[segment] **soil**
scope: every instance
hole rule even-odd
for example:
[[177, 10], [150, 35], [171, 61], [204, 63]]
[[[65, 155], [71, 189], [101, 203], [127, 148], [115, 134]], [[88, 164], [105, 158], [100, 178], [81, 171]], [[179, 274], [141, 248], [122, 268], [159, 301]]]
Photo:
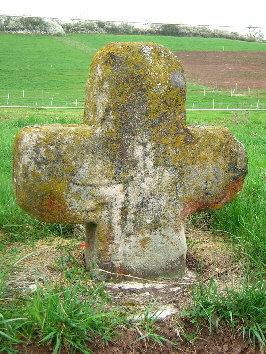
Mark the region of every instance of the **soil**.
[[[131, 321], [133, 325], [132, 329], [118, 328], [117, 335], [113, 338], [114, 342], [104, 346], [102, 340], [96, 337], [93, 343], [88, 343], [88, 348], [95, 353], [103, 354], [128, 353], [264, 353], [260, 346], [255, 347], [242, 338], [240, 331], [233, 335], [231, 328], [227, 326], [220, 326], [218, 333], [214, 332], [210, 335], [208, 323], [200, 329], [195, 324], [186, 319], [180, 317], [180, 312], [192, 304], [190, 293], [191, 284], [197, 284], [196, 270], [203, 281], [208, 281], [213, 275], [219, 280], [220, 290], [235, 279], [240, 279], [241, 275], [234, 259], [234, 254], [222, 237], [214, 236], [210, 231], [197, 229], [190, 226], [187, 230], [188, 251], [187, 256], [187, 273], [183, 279], [174, 279], [170, 281], [150, 281], [143, 279], [135, 279], [121, 278], [119, 282], [109, 281], [105, 283], [105, 289], [112, 299], [111, 306], [121, 306], [132, 314]], [[75, 264], [84, 267], [83, 252], [79, 245], [80, 241], [55, 237], [52, 241], [42, 240], [38, 241], [34, 247], [20, 244], [14, 246], [21, 256], [29, 255], [13, 269], [9, 279], [9, 285], [22, 293], [28, 293], [34, 288], [36, 269], [40, 283], [45, 279], [54, 282], [58, 280], [64, 281], [63, 273], [58, 266], [62, 260], [69, 267], [73, 266], [73, 259]], [[137, 326], [140, 319], [139, 314], [149, 307], [156, 300], [152, 312], [159, 316], [156, 332], [177, 345], [163, 342], [163, 346], [149, 339], [138, 340], [142, 334], [142, 329]], [[53, 346], [38, 346], [35, 342], [24, 346], [20, 345], [15, 346], [19, 353], [40, 353], [47, 354], [53, 352]], [[77, 232], [81, 236], [83, 234], [82, 226]], [[61, 353], [68, 353], [64, 349]]]
[[[159, 333], [170, 340], [178, 344], [175, 346], [169, 343], [160, 345], [150, 340], [143, 340], [135, 342], [139, 336], [135, 330], [121, 330], [115, 339], [115, 343], [106, 345], [103, 345], [101, 339], [93, 341], [95, 342], [88, 345], [88, 349], [96, 354], [145, 354], [166, 353], [171, 354], [175, 353], [198, 354], [222, 354], [226, 353], [231, 354], [249, 354], [264, 353], [262, 348], [256, 348], [252, 346], [239, 335], [233, 336], [231, 331], [227, 328], [223, 328], [220, 332], [210, 336], [208, 328], [203, 328], [196, 339], [188, 340], [184, 339], [180, 333], [178, 327], [169, 319], [160, 323], [157, 333]], [[25, 348], [20, 345], [15, 347], [20, 353], [35, 354], [49, 354], [53, 353], [53, 346], [47, 347], [44, 346], [36, 347], [33, 343]], [[193, 333], [196, 329], [194, 325], [189, 322], [185, 322], [182, 330], [190, 331], [193, 338]], [[70, 353], [62, 349], [61, 354], [65, 354]], [[80, 353], [78, 350], [76, 353]]]
[[237, 89], [247, 89], [266, 90], [266, 52], [249, 52], [245, 51], [241, 52], [231, 51], [179, 51], [174, 53], [178, 59], [182, 61], [184, 65], [186, 79], [191, 83], [199, 84], [204, 86], [222, 89], [235, 89], [237, 83]]

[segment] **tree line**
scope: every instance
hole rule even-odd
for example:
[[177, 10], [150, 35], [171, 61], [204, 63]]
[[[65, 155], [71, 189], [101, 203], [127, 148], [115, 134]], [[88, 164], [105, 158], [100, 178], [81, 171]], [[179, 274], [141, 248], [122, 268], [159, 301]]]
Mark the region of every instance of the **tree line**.
[[256, 27], [250, 26], [248, 35], [243, 35], [233, 31], [233, 32], [217, 29], [212, 29], [202, 26], [192, 26], [173, 24], [149, 24], [142, 28], [126, 22], [119, 23], [108, 21], [88, 21], [79, 20], [66, 23], [58, 19], [56, 20], [46, 19], [39, 17], [11, 16], [0, 16], [0, 31], [9, 32], [32, 33], [40, 33], [58, 35], [63, 35], [67, 33], [88, 33], [131, 34], [154, 35], [174, 36], [183, 37], [223, 38], [253, 42], [258, 41], [263, 41], [264, 39], [262, 32], [258, 29]]

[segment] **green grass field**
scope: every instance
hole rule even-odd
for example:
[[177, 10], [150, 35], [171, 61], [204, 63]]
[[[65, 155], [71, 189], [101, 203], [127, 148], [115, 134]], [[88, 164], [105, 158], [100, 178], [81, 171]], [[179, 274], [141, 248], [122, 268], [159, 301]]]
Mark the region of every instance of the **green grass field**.
[[174, 36], [156, 36], [152, 35], [148, 36], [140, 35], [112, 35], [110, 34], [106, 35], [94, 34], [90, 35], [76, 34], [71, 34], [70, 38], [74, 41], [80, 43], [85, 46], [96, 50], [110, 42], [148, 42], [155, 42], [163, 45], [173, 51], [184, 50], [209, 50], [220, 51], [224, 50], [229, 51], [266, 51], [266, 47], [265, 43], [236, 41], [218, 38], [172, 37]]
[[[0, 260], [5, 265], [0, 271], [0, 348], [11, 351], [12, 345], [21, 341], [40, 340], [45, 344], [54, 343], [56, 351], [60, 348], [85, 348], [83, 338], [101, 337], [103, 342], [110, 340], [115, 326], [131, 326], [126, 321], [123, 311], [106, 312], [104, 292], [90, 289], [85, 311], [80, 311], [80, 299], [87, 291], [83, 285], [73, 280], [76, 275], [77, 266], [65, 273], [71, 282], [65, 287], [46, 284], [44, 290], [40, 286], [33, 296], [24, 298], [13, 294], [6, 285], [9, 269], [7, 259], [17, 258], [16, 251], [13, 246], [27, 243], [33, 245], [40, 239], [51, 239], [56, 235], [71, 234], [72, 229], [65, 225], [42, 223], [33, 219], [22, 211], [17, 205], [12, 188], [12, 149], [15, 136], [25, 125], [55, 123], [82, 123], [82, 110], [10, 108], [0, 108]], [[229, 110], [224, 112], [214, 111], [187, 111], [187, 123], [194, 124], [227, 126], [230, 130], [245, 146], [248, 154], [249, 171], [242, 191], [235, 200], [218, 211], [208, 214], [208, 223], [213, 232], [233, 246], [237, 257], [244, 265], [244, 270], [249, 276], [248, 280], [244, 281], [239, 292], [228, 289], [221, 298], [217, 297], [216, 285], [211, 281], [209, 289], [202, 285], [193, 292], [194, 306], [188, 315], [195, 319], [205, 317], [210, 323], [217, 314], [234, 328], [236, 324], [240, 323], [244, 335], [257, 339], [260, 343], [264, 342], [263, 332], [265, 328], [263, 317], [265, 310], [265, 289], [261, 285], [265, 275], [265, 177], [266, 156], [265, 151], [265, 111], [240, 111], [234, 112]], [[0, 74], [0, 104], [6, 104], [6, 92], [10, 91], [9, 104], [23, 104], [28, 96], [34, 99], [37, 105], [49, 105], [53, 94], [53, 104], [56, 105], [58, 95], [66, 105], [78, 99], [78, 104], [84, 100], [85, 85], [88, 74], [89, 63], [94, 53], [102, 46], [111, 41], [134, 40], [159, 42], [172, 50], [223, 50], [266, 50], [266, 44], [240, 42], [221, 39], [184, 38], [170, 37], [157, 37], [98, 35], [71, 35], [62, 38], [5, 34], [0, 34], [1, 49], [0, 54], [1, 67]], [[205, 98], [212, 108], [212, 97], [203, 97], [202, 87], [194, 92], [188, 90], [187, 106], [191, 104], [202, 105]], [[148, 319], [142, 323], [141, 331], [150, 338], [163, 342], [163, 338], [153, 332], [153, 324]], [[192, 222], [199, 223], [204, 214], [193, 217]], [[232, 104], [241, 104], [241, 98], [236, 96]], [[227, 95], [223, 99], [223, 104], [227, 103]], [[190, 90], [195, 86], [188, 84]], [[34, 96], [38, 90], [39, 98]], [[22, 89], [26, 97], [22, 98]]]
[[[156, 36], [99, 35], [93, 34], [89, 35], [73, 34], [64, 37], [32, 36], [1, 33], [0, 38], [1, 49], [0, 54], [0, 80], [1, 84], [0, 93], [0, 105], [49, 106], [72, 106], [83, 106], [86, 81], [88, 77], [89, 64], [93, 55], [103, 46], [111, 41], [151, 41], [161, 43], [171, 50], [175, 51], [182, 50], [203, 50], [266, 51], [266, 44], [262, 43], [236, 41], [223, 39]], [[230, 92], [216, 95], [210, 94], [203, 98], [203, 88], [188, 85], [188, 88], [195, 90], [187, 98], [187, 107], [192, 108], [194, 102], [195, 108], [212, 108], [214, 97], [216, 108], [230, 108], [242, 105], [242, 108], [256, 106], [258, 99], [258, 94], [236, 98], [230, 96]], [[266, 107], [266, 100], [265, 95], [261, 99], [261, 108]]]

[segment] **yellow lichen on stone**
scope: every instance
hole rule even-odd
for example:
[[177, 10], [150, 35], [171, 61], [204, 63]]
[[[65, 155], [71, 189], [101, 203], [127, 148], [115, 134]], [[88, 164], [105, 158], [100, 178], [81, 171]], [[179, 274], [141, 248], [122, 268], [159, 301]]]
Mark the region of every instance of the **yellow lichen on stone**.
[[[90, 125], [98, 125], [104, 120], [106, 115], [112, 115], [117, 124], [124, 119], [123, 114], [126, 115], [128, 110], [131, 111], [133, 106], [140, 104], [144, 106], [143, 116], [151, 125], [153, 119], [158, 120], [158, 115], [170, 116], [174, 115], [173, 108], [176, 102], [176, 109], [181, 112], [185, 112], [184, 105], [185, 83], [184, 81], [182, 64], [176, 60], [169, 50], [153, 43], [110, 43], [97, 53], [92, 60], [91, 65], [90, 75], [87, 86], [87, 91], [85, 105], [84, 122]], [[176, 87], [174, 77], [175, 74], [180, 75], [179, 80], [183, 88]], [[180, 120], [177, 114], [174, 118]], [[139, 114], [141, 107], [138, 107]], [[145, 97], [145, 102], [141, 101]]]
[[[94, 57], [91, 63], [90, 74], [87, 87], [84, 116], [85, 123], [97, 128], [104, 137], [102, 146], [104, 150], [108, 151], [113, 162], [120, 164], [120, 178], [127, 179], [127, 175], [134, 166], [134, 159], [128, 157], [126, 152], [130, 147], [131, 142], [141, 136], [151, 141], [155, 146], [162, 145], [164, 150], [166, 145], [170, 147], [182, 139], [180, 135], [180, 127], [184, 127], [185, 121], [185, 97], [186, 87], [182, 65], [167, 48], [154, 43], [110, 43], [99, 51]], [[124, 160], [128, 162], [121, 167]]]
[[82, 223], [87, 223], [87, 241], [90, 246], [85, 250], [86, 262], [94, 261], [98, 267], [111, 272], [123, 273], [146, 277], [175, 276], [184, 272], [186, 248], [184, 221], [188, 215], [200, 209], [209, 208], [217, 209], [234, 198], [241, 189], [247, 170], [247, 157], [243, 147], [226, 128], [214, 127], [187, 126], [185, 120], [185, 103], [186, 85], [182, 65], [169, 50], [155, 43], [110, 43], [99, 51], [92, 60], [85, 101], [84, 125], [56, 125], [24, 128], [16, 139], [14, 149], [14, 187], [19, 204], [30, 214], [44, 221]]
[[95, 184], [98, 185], [99, 176], [102, 172], [102, 181], [109, 180], [114, 174], [107, 175], [111, 167], [107, 164], [94, 163], [94, 154], [97, 161], [99, 152], [95, 151], [95, 143], [92, 137], [94, 130], [86, 125], [48, 125], [44, 126], [33, 126], [24, 128], [17, 136], [14, 144], [13, 179], [14, 188], [19, 205], [31, 215], [43, 221], [81, 223], [89, 216], [96, 218], [95, 213], [100, 215], [100, 197], [95, 196]]

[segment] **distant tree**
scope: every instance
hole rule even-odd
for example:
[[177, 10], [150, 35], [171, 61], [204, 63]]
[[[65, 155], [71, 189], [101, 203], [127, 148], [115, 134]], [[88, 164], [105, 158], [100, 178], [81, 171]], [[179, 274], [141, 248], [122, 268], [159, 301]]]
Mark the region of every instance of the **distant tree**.
[[260, 28], [260, 27], [250, 25], [247, 27], [249, 32], [249, 36], [254, 38], [257, 41], [262, 41], [264, 40], [264, 36]]
[[123, 34], [131, 34], [136, 32], [136, 31], [134, 26], [129, 24], [125, 22], [123, 22], [117, 27], [119, 28], [119, 32]]
[[164, 35], [175, 36], [179, 36], [180, 32], [179, 26], [175, 24], [162, 24], [157, 30], [160, 34]]
[[119, 30], [117, 25], [113, 22], [105, 22], [105, 26], [103, 28], [105, 32], [114, 34], [119, 33]]
[[92, 33], [97, 32], [97, 28], [98, 28], [95, 22], [91, 21], [87, 21], [83, 22], [84, 21], [80, 21], [76, 22], [68, 23], [63, 23], [62, 26], [67, 33]]
[[[32, 34], [46, 34], [58, 36], [66, 35], [61, 25], [57, 22], [53, 20], [46, 20], [42, 18], [38, 17], [11, 16], [2, 17], [1, 23], [2, 23], [1, 29], [8, 32], [14, 32]], [[3, 20], [4, 17], [4, 22]]]
[[106, 22], [102, 21], [96, 21], [96, 24], [98, 28], [103, 30], [104, 31], [106, 24]]

